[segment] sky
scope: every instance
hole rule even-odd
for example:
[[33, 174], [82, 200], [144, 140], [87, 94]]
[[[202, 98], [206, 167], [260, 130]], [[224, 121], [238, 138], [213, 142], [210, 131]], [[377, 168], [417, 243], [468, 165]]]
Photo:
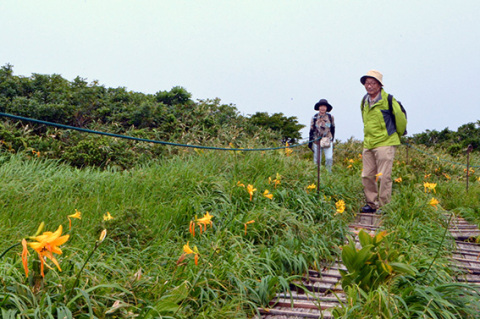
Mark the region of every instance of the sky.
[[360, 101], [365, 92], [359, 78], [372, 68], [383, 73], [384, 90], [401, 101], [407, 111], [409, 135], [447, 128], [454, 130], [467, 123], [480, 121], [480, 0], [474, 0], [360, 0], [135, 0], [0, 0], [0, 65], [12, 64], [14, 75], [29, 77], [33, 74], [58, 74], [70, 81], [79, 76], [90, 82], [97, 81], [106, 87], [124, 87], [128, 90], [150, 94], [181, 86], [191, 93], [194, 100], [219, 98], [223, 104], [233, 104], [242, 115], [249, 116], [257, 112], [282, 113], [287, 117], [295, 116], [299, 123], [307, 126], [301, 133], [306, 139], [314, 105], [321, 98], [327, 99], [333, 107], [337, 139], [345, 141], [351, 138], [363, 140], [363, 129], [360, 111]]

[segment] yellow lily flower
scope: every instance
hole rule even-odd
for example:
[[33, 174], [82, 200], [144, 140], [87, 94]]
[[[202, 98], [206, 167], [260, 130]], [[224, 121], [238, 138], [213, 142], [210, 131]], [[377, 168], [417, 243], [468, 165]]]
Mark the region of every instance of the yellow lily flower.
[[207, 227], [207, 225], [212, 225], [212, 221], [210, 220], [214, 217], [211, 215], [210, 215], [208, 211], [207, 211], [205, 215], [201, 218], [197, 220], [197, 224], [199, 225], [201, 233], [202, 231], [202, 224], [204, 228], [205, 231]]
[[263, 194], [263, 196], [269, 199], [273, 199], [273, 194], [269, 193], [268, 189], [267, 191], [266, 189]]
[[241, 187], [245, 187], [245, 185], [239, 181], [237, 182], [237, 186]]
[[67, 216], [69, 221], [69, 229], [71, 229], [71, 218], [74, 218], [82, 220], [81, 219], [81, 212], [76, 209], [75, 208], [75, 213]]
[[438, 206], [439, 202], [437, 199], [433, 198], [432, 198], [429, 203], [429, 205], [433, 206], [433, 208], [434, 206], [436, 210], [437, 208], [437, 204]]
[[402, 182], [402, 178], [400, 177], [394, 180], [394, 181], [398, 183]]
[[336, 207], [336, 209], [337, 209], [335, 214], [340, 213], [338, 214], [342, 214], [345, 210], [345, 204], [344, 200], [340, 200], [335, 203]]
[[429, 193], [432, 189], [435, 194], [436, 192], [435, 188], [437, 185], [437, 183], [432, 183], [424, 182], [424, 192], [427, 192], [427, 189]]
[[378, 182], [379, 177], [383, 175], [383, 173], [379, 173], [375, 175], [376, 179], [376, 182]]
[[104, 221], [108, 221], [114, 219], [114, 217], [112, 217], [110, 213], [109, 214], [108, 210], [106, 214], [104, 214], [103, 219]]
[[189, 242], [187, 242], [187, 244], [183, 246], [183, 250], [187, 255], [189, 254], [193, 254], [194, 252], [189, 246]]
[[308, 191], [313, 190], [317, 189], [316, 188], [316, 185], [312, 183], [313, 184], [308, 185], [307, 188], [307, 194], [308, 192]]
[[44, 271], [45, 257], [51, 260], [57, 267], [61, 271], [60, 265], [53, 254], [62, 254], [62, 250], [58, 246], [62, 245], [69, 240], [69, 235], [61, 236], [63, 229], [61, 224], [56, 232], [45, 232], [41, 235], [31, 238], [37, 241], [27, 244], [38, 253], [41, 264], [41, 274], [44, 278]]
[[[195, 265], [198, 265], [198, 250], [196, 246], [195, 245], [193, 251], [189, 246], [189, 242], [187, 242], [187, 244], [183, 246], [183, 248], [184, 254], [188, 255], [190, 254], [194, 254]], [[181, 258], [183, 261], [182, 257]], [[177, 263], [178, 265], [178, 262]]]
[[253, 193], [258, 189], [254, 188], [254, 186], [250, 184], [248, 184], [247, 187], [247, 192], [249, 193], [250, 197], [250, 201], [252, 201]]
[[286, 143], [285, 154], [287, 156], [292, 155], [290, 154], [294, 151], [290, 148], [289, 149], [289, 145], [287, 141]]

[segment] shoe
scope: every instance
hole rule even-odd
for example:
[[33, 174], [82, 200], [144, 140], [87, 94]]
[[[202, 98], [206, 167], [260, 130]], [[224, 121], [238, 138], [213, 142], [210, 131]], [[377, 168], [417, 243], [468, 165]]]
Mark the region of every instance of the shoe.
[[377, 210], [373, 208], [368, 205], [367, 205], [363, 207], [362, 206], [361, 212], [364, 213], [375, 213], [376, 211]]

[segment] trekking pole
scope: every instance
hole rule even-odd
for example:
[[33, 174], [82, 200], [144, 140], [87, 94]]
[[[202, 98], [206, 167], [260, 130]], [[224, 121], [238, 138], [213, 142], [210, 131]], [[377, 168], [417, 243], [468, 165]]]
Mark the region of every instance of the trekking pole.
[[468, 194], [469, 177], [469, 157], [470, 153], [473, 149], [473, 147], [470, 143], [467, 148], [467, 161], [466, 178], [466, 191]]
[[320, 167], [321, 153], [320, 155], [321, 150], [320, 145], [316, 145], [317, 154], [317, 193], [318, 197], [320, 193], [319, 191], [320, 185]]

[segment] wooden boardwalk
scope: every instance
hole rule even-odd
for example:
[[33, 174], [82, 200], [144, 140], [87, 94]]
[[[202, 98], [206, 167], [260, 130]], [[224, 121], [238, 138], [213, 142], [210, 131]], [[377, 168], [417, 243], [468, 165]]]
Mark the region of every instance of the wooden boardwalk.
[[[256, 318], [267, 319], [286, 319], [319, 318], [328, 319], [333, 317], [330, 310], [335, 307], [339, 306], [347, 300], [341, 286], [339, 269], [346, 269], [339, 261], [323, 268], [321, 272], [311, 271], [304, 275], [302, 280], [291, 285], [291, 294], [281, 293], [268, 303], [270, 307], [258, 309], [261, 316]], [[477, 226], [469, 224], [462, 218], [453, 216], [449, 226], [449, 232], [455, 239], [457, 248], [452, 257], [452, 268], [458, 270], [456, 278], [459, 282], [466, 282], [480, 285], [480, 245], [473, 240], [480, 235], [480, 231]], [[356, 216], [356, 221], [349, 226], [351, 230], [362, 229], [374, 231], [381, 226], [381, 215], [361, 213]]]

